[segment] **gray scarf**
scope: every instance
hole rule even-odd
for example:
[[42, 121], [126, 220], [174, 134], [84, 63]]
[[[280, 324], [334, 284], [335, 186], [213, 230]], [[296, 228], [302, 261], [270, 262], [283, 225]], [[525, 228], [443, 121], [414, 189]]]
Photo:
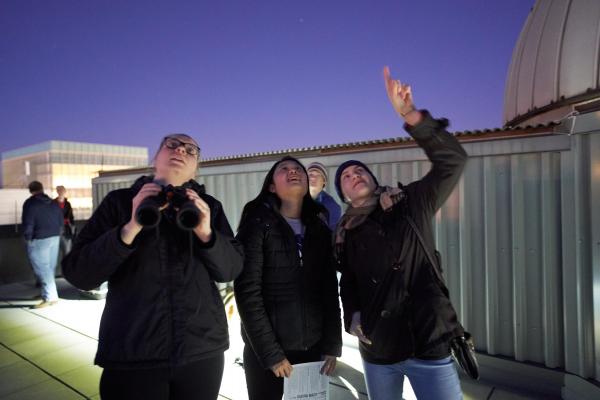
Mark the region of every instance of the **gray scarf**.
[[349, 206], [337, 225], [335, 232], [335, 248], [338, 259], [342, 252], [346, 231], [357, 227], [364, 223], [370, 214], [380, 205], [385, 212], [390, 211], [393, 206], [405, 198], [406, 194], [401, 188], [394, 188], [387, 186], [380, 186], [374, 190], [371, 197], [360, 207], [355, 207]]

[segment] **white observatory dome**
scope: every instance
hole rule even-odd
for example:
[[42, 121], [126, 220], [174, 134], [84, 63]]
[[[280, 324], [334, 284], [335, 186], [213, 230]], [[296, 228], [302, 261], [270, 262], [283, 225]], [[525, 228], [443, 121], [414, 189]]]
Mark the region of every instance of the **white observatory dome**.
[[537, 0], [527, 19], [514, 49], [506, 83], [504, 105], [504, 124], [510, 126], [543, 123], [561, 119], [575, 109], [600, 102], [600, 0]]

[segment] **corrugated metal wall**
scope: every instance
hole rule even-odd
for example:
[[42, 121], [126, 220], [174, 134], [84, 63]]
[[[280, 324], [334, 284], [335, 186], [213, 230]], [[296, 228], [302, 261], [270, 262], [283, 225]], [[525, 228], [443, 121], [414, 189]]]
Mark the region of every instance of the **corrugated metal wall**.
[[108, 176], [101, 176], [93, 179], [92, 182], [93, 210], [97, 210], [96, 209], [107, 194], [112, 191], [118, 189], [130, 187], [137, 178], [142, 175], [146, 175], [151, 173], [151, 169], [149, 169], [147, 174], [137, 174], [133, 175], [129, 174], [125, 174], [117, 176], [112, 175]]
[[[466, 328], [474, 334], [478, 349], [491, 355], [499, 355], [561, 369], [585, 378], [600, 379], [600, 123], [595, 123], [595, 131], [570, 134], [553, 134], [464, 142], [470, 157], [462, 179], [434, 220], [437, 244], [443, 256], [445, 273], [454, 303]], [[204, 167], [199, 173], [209, 192], [222, 201], [232, 227], [236, 228], [243, 205], [257, 194], [267, 171], [272, 164], [272, 160]], [[316, 158], [300, 158], [306, 163], [316, 160], [323, 162], [333, 177], [337, 165], [350, 158], [360, 159], [369, 165], [382, 183], [409, 182], [424, 176], [430, 165], [420, 148], [406, 147], [400, 149], [339, 154]], [[130, 184], [134, 177], [121, 177], [118, 183], [114, 177], [99, 177], [94, 182], [94, 194], [96, 201], [110, 190]], [[334, 194], [333, 183], [329, 181], [329, 192]]]

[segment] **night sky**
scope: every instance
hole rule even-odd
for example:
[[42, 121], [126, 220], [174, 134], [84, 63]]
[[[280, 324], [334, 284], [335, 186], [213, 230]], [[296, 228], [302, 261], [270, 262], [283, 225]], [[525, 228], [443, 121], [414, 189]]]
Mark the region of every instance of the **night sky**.
[[386, 97], [381, 71], [388, 64], [395, 77], [412, 84], [416, 105], [451, 120], [452, 131], [501, 127], [505, 79], [513, 49], [534, 0], [445, 0], [327, 1], [323, 0], [267, 1], [54, 1], [0, 0], [0, 152], [52, 139], [149, 147], [152, 155], [161, 137], [170, 132], [185, 132], [199, 139], [205, 157], [210, 157], [401, 136], [405, 134]]

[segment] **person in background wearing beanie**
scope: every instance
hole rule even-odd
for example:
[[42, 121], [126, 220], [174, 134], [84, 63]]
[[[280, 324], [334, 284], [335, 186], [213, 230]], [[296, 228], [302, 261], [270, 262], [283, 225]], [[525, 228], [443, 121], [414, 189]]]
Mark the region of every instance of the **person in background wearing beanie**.
[[60, 249], [63, 258], [70, 252], [74, 235], [75, 226], [74, 223], [74, 217], [71, 204], [66, 197], [66, 187], [60, 185], [55, 188], [58, 195], [54, 200], [54, 201], [62, 211], [64, 221], [62, 234], [60, 238]]
[[339, 220], [341, 215], [341, 208], [334, 198], [327, 193], [324, 189], [328, 181], [328, 177], [325, 166], [322, 163], [314, 162], [309, 164], [307, 168], [309, 180], [309, 189], [311, 197], [325, 207], [328, 212], [328, 226], [333, 232]]
[[23, 205], [22, 218], [23, 233], [27, 244], [27, 253], [37, 280], [40, 284], [41, 290], [42, 302], [34, 306], [34, 308], [42, 308], [56, 304], [59, 300], [55, 279], [55, 270], [57, 262], [59, 247], [59, 240], [63, 223], [62, 211], [44, 192], [43, 185], [37, 181], [32, 181], [29, 185], [30, 196]]
[[283, 377], [289, 377], [293, 372], [292, 364], [324, 361], [320, 373], [330, 375], [335, 369], [337, 356], [341, 356], [342, 340], [341, 319], [334, 258], [330, 231], [326, 225], [324, 207], [311, 198], [308, 188], [308, 175], [302, 164], [292, 157], [286, 156], [274, 164], [266, 176], [258, 196], [244, 206], [237, 237], [243, 243], [245, 252], [244, 268], [234, 285], [235, 296], [242, 323], [242, 337], [245, 343], [243, 359], [249, 400], [281, 400], [284, 386]]
[[[447, 121], [433, 119], [429, 113], [415, 108], [410, 87], [390, 77], [389, 69], [384, 67], [384, 78], [388, 96], [393, 108], [405, 122], [405, 128], [427, 155], [432, 164], [431, 170], [423, 178], [404, 187], [395, 188], [380, 186], [376, 178], [364, 163], [354, 160], [343, 162], [336, 172], [335, 184], [339, 197], [349, 205], [336, 230], [336, 252], [342, 274], [340, 283], [346, 331], [358, 337], [369, 398], [373, 400], [402, 400], [404, 376], [408, 377], [418, 399], [454, 400], [463, 398], [457, 372], [450, 355], [450, 340], [455, 337], [458, 323], [454, 308], [444, 293], [414, 231], [408, 221], [409, 216], [422, 233], [428, 248], [433, 249], [432, 219], [458, 182], [468, 156], [456, 139], [446, 131]], [[374, 306], [381, 298], [394, 300], [391, 304], [397, 305], [403, 294], [409, 298], [400, 307], [379, 309]], [[376, 289], [387, 286], [386, 291], [381, 297]]]

